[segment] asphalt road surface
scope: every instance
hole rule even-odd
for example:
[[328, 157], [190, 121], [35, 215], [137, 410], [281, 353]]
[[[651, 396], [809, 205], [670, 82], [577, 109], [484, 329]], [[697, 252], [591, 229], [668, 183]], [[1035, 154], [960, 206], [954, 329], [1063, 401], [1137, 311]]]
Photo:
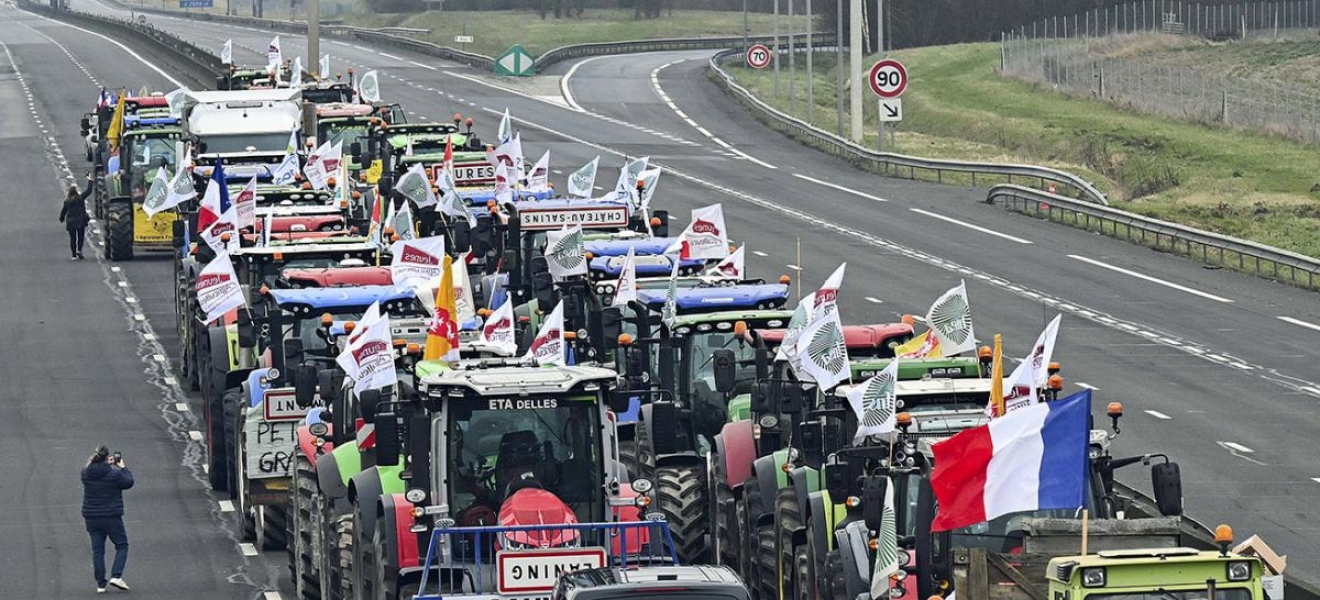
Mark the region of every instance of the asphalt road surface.
[[[1118, 455], [1164, 452], [1181, 464], [1188, 514], [1205, 523], [1229, 522], [1241, 538], [1256, 532], [1290, 559], [1289, 573], [1320, 583], [1319, 464], [1314, 462], [1320, 321], [1315, 295], [1090, 234], [1017, 216], [983, 204], [984, 191], [868, 175], [766, 129], [722, 96], [703, 71], [708, 51], [593, 58], [555, 70], [571, 76], [561, 87], [557, 79], [499, 80], [479, 71], [394, 49], [325, 40], [335, 71], [378, 69], [384, 98], [401, 103], [414, 120], [447, 120], [454, 111], [477, 117], [479, 133], [493, 131], [498, 113], [509, 107], [529, 157], [549, 148], [556, 182], [598, 154], [603, 160], [598, 185], [610, 187], [624, 156], [648, 156], [666, 168], [655, 202], [686, 222], [689, 209], [722, 202], [733, 239], [746, 244], [751, 275], [772, 278], [786, 272], [810, 292], [842, 261], [850, 263], [840, 302], [847, 322], [888, 322], [905, 313], [921, 314], [938, 294], [966, 279], [979, 338], [1003, 332], [1008, 355], [1022, 355], [1049, 318], [1064, 313], [1058, 349], [1070, 389], [1094, 387], [1098, 406], [1121, 400], [1129, 413], [1113, 446]], [[102, 85], [170, 89], [159, 73], [102, 39], [10, 9], [0, 14], [0, 40], [7, 44], [35, 97], [32, 105], [46, 132], [27, 113], [28, 101], [12, 71], [0, 69], [0, 144], [13, 147], [0, 166], [18, 186], [0, 196], [4, 285], [6, 330], [22, 334], [21, 343], [6, 346], [5, 381], [40, 382], [6, 394], [24, 418], [0, 422], [1, 448], [31, 460], [6, 462], [1, 472], [25, 485], [4, 487], [4, 527], [19, 544], [0, 551], [3, 563], [22, 578], [34, 573], [33, 597], [55, 597], [90, 581], [76, 510], [76, 470], [95, 443], [123, 444], [144, 485], [130, 494], [130, 528], [140, 549], [129, 569], [150, 590], [150, 573], [166, 573], [221, 596], [252, 597], [283, 582], [282, 557], [245, 557], [235, 544], [232, 515], [225, 515], [200, 483], [191, 412], [176, 411], [182, 397], [152, 354], [175, 363], [169, 261], [150, 259], [124, 264], [118, 273], [97, 262], [68, 263], [55, 215], [60, 194], [59, 148], [76, 173], [83, 169], [76, 123]], [[232, 38], [237, 63], [264, 64], [267, 31], [148, 15], [153, 25], [215, 50]], [[176, 540], [198, 556], [160, 551], [148, 534]], [[307, 51], [301, 37], [280, 33], [286, 58]], [[1150, 476], [1135, 465], [1119, 478], [1144, 489]], [[73, 0], [73, 8], [125, 15], [94, 0]], [[150, 495], [161, 480], [174, 482], [168, 494]], [[141, 334], [159, 330], [158, 347]]]

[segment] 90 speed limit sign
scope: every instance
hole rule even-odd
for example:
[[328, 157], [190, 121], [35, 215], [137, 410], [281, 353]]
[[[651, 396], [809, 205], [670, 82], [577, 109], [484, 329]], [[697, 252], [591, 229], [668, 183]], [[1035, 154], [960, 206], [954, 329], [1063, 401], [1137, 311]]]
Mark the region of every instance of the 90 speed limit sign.
[[746, 55], [746, 60], [749, 67], [756, 69], [761, 69], [767, 67], [771, 62], [772, 55], [770, 49], [766, 46], [762, 44], [754, 44], [748, 48]]
[[905, 67], [896, 60], [886, 59], [876, 62], [870, 70], [869, 77], [869, 83], [873, 92], [880, 98], [896, 98], [903, 93], [907, 85], [907, 75]]

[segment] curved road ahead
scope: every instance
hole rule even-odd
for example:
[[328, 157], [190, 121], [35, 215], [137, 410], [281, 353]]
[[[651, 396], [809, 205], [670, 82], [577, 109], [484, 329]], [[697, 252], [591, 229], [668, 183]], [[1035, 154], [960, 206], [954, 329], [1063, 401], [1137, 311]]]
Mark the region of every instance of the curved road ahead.
[[[1057, 352], [1071, 386], [1093, 386], [1100, 401], [1123, 401], [1129, 412], [1115, 447], [1118, 454], [1166, 452], [1182, 465], [1188, 513], [1206, 523], [1230, 522], [1242, 537], [1257, 532], [1280, 552], [1291, 554], [1290, 572], [1320, 582], [1319, 466], [1312, 460], [1320, 379], [1314, 367], [1320, 346], [1320, 314], [1315, 295], [987, 207], [981, 190], [881, 178], [803, 147], [755, 122], [705, 78], [706, 51], [593, 58], [561, 68], [571, 98], [561, 97], [556, 78], [504, 81], [468, 68], [401, 51], [330, 40], [322, 43], [337, 69], [380, 70], [383, 95], [402, 104], [414, 119], [445, 119], [454, 112], [475, 114], [483, 131], [509, 106], [531, 156], [550, 148], [557, 181], [599, 153], [607, 186], [624, 156], [647, 155], [667, 169], [656, 201], [685, 221], [689, 209], [721, 201], [734, 239], [746, 242], [753, 274], [771, 278], [787, 271], [811, 290], [842, 260], [850, 262], [841, 307], [850, 322], [893, 320], [904, 312], [921, 314], [936, 295], [966, 279], [981, 337], [1004, 331], [1007, 353], [1021, 355], [1050, 317], [1065, 314]], [[194, 575], [198, 586], [229, 587], [235, 598], [272, 590], [282, 557], [246, 557], [233, 543], [233, 524], [197, 480], [197, 444], [186, 437], [191, 412], [176, 411], [182, 397], [154, 356], [176, 348], [166, 332], [144, 342], [146, 329], [173, 330], [168, 261], [127, 262], [118, 273], [105, 263], [61, 264], [63, 235], [54, 222], [61, 150], [75, 171], [82, 171], [77, 123], [100, 85], [169, 88], [152, 69], [107, 42], [33, 15], [2, 9], [0, 34], [36, 96], [32, 106], [47, 129], [33, 128], [22, 86], [0, 66], [0, 117], [1, 138], [14, 158], [0, 165], [19, 186], [0, 201], [6, 306], [31, 307], [31, 312], [8, 311], [4, 329], [25, 336], [5, 356], [6, 381], [45, 381], [46, 386], [9, 392], [18, 417], [0, 423], [6, 450], [30, 460], [5, 462], [0, 475], [27, 485], [5, 486], [6, 506], [20, 507], [1, 522], [26, 544], [0, 551], [1, 563], [34, 575], [30, 597], [56, 597], [88, 580], [75, 528], [31, 507], [68, 505], [80, 456], [108, 434], [177, 485], [159, 497], [135, 490], [140, 507], [150, 501], [162, 520], [151, 532], [210, 552], [174, 572], [169, 551], [153, 562], [150, 540], [140, 539], [137, 569]], [[237, 63], [263, 63], [270, 32], [150, 15], [154, 25], [211, 48], [233, 39]], [[41, 577], [44, 551], [72, 568]], [[281, 33], [285, 54], [306, 53], [303, 38]], [[1135, 465], [1121, 479], [1145, 488], [1149, 477]], [[117, 13], [94, 0], [73, 0], [76, 9]], [[96, 418], [78, 418], [95, 406], [114, 407]], [[57, 552], [42, 547], [50, 538], [60, 538]]]

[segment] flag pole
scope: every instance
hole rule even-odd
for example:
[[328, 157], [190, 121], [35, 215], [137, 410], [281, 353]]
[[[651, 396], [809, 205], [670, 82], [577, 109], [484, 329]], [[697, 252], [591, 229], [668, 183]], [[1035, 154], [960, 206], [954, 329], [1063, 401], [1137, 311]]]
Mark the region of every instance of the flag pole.
[[993, 355], [991, 378], [992, 378], [991, 401], [994, 408], [994, 417], [1004, 417], [1005, 409], [1003, 382], [1002, 334], [995, 334], [994, 338]]
[[798, 300], [801, 301], [802, 297], [802, 285], [803, 269], [801, 261], [801, 238], [797, 236], [796, 262], [798, 269], [797, 283], [798, 293]]
[[1081, 538], [1081, 555], [1088, 555], [1088, 550], [1089, 518], [1089, 510], [1084, 508], [1082, 511]]

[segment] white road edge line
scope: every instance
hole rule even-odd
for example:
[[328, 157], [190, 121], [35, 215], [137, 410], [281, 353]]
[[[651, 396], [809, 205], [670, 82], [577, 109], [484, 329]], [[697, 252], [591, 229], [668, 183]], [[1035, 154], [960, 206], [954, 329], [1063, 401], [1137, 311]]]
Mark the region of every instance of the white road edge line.
[[425, 68], [434, 71], [438, 71], [438, 68], [433, 66], [421, 63], [414, 61], [408, 61], [409, 63], [419, 67]]
[[381, 56], [401, 61], [405, 60], [401, 57], [386, 53], [377, 51], [376, 53]]
[[1034, 242], [1025, 239], [995, 231], [987, 228], [961, 221], [953, 218], [917, 208], [909, 208], [910, 211], [937, 219], [967, 228], [1021, 244], [1033, 244]]
[[742, 151], [735, 148], [718, 137], [680, 110], [660, 85], [659, 80], [659, 74], [664, 68], [683, 62], [689, 59], [681, 59], [661, 65], [652, 70], [650, 77], [652, 88], [670, 109], [674, 112], [686, 123], [711, 140], [730, 152], [748, 161], [768, 169], [777, 170], [777, 166], [753, 157]]
[[1097, 392], [1098, 388], [1089, 384], [1082, 382], [1076, 382], [1076, 385], [1081, 388]]
[[1165, 420], [1170, 420], [1173, 418], [1159, 411], [1149, 410], [1145, 410], [1146, 413], [1158, 419]]
[[251, 543], [240, 543], [239, 546], [241, 553], [245, 556], [258, 556], [259, 554], [255, 546]]
[[1286, 316], [1278, 316], [1278, 319], [1291, 324], [1318, 331], [1320, 331], [1320, 325]]
[[1105, 263], [1101, 261], [1078, 255], [1071, 254], [1067, 257], [1133, 277], [1144, 280], [1211, 300], [1223, 303], [1233, 303], [1233, 300], [1184, 286], [1123, 268]]
[[598, 56], [588, 58], [578, 62], [573, 65], [560, 81], [560, 86], [561, 94], [569, 106], [574, 110], [578, 112], [586, 112], [576, 101], [571, 91], [571, 78], [575, 75], [578, 68], [587, 63], [604, 57]]
[[1244, 453], [1254, 453], [1254, 450], [1237, 443], [1233, 442], [1222, 442], [1222, 441], [1218, 443], [1224, 447]]
[[145, 59], [140, 55], [123, 44], [113, 39], [102, 34], [60, 21], [31, 13], [44, 20], [77, 30], [103, 39], [117, 46], [146, 66], [154, 71], [163, 77], [172, 84], [178, 87], [184, 87], [180, 81], [171, 76], [163, 70]]
[[234, 512], [235, 508], [232, 500], [227, 499], [218, 501], [220, 512]]
[[807, 181], [848, 193], [867, 199], [878, 202], [888, 202], [888, 200], [836, 184], [801, 174], [793, 173], [794, 177]]

